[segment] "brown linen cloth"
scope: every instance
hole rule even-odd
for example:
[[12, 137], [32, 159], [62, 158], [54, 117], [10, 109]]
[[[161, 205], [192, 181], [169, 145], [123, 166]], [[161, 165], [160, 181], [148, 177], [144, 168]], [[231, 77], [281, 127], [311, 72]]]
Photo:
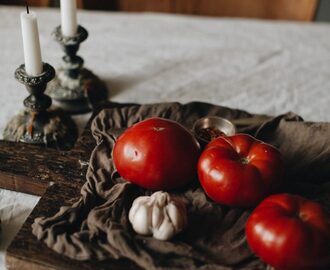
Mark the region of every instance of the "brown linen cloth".
[[157, 116], [171, 119], [191, 128], [195, 120], [206, 115], [215, 115], [235, 120], [238, 125], [238, 131], [249, 133], [278, 147], [284, 156], [286, 165], [286, 176], [282, 191], [300, 194], [319, 201], [329, 209], [330, 203], [330, 124], [306, 123], [297, 115], [290, 113], [273, 118], [250, 114], [246, 112], [203, 103], [194, 102], [186, 105], [171, 103], [148, 105], [132, 105], [110, 109], [105, 109], [98, 114], [92, 124], [92, 129], [97, 145], [92, 153], [87, 174], [87, 181], [81, 191], [81, 198], [71, 206], [62, 208], [55, 216], [38, 218], [33, 225], [33, 233], [55, 251], [77, 260], [100, 260], [126, 258], [134, 262], [140, 267], [149, 269], [265, 269], [267, 266], [252, 254], [247, 245], [244, 232], [244, 226], [250, 210], [231, 208], [215, 204], [207, 198], [195, 178], [191, 185], [175, 193], [188, 200], [189, 221], [187, 229], [170, 241], [161, 241], [148, 237], [137, 235], [132, 229], [128, 220], [128, 212], [134, 199], [141, 195], [152, 193], [127, 182], [119, 176], [113, 165], [111, 153], [116, 137], [126, 128], [137, 122], [150, 117]]

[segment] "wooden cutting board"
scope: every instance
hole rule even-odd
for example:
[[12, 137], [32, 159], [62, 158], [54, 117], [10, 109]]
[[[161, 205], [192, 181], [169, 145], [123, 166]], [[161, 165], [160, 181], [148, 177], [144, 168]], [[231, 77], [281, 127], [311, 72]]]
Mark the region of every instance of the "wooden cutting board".
[[9, 269], [34, 269], [38, 270], [45, 269], [110, 269], [114, 270], [119, 269], [140, 269], [134, 264], [125, 260], [109, 260], [101, 262], [91, 261], [82, 262], [73, 260], [54, 252], [36, 238], [32, 233], [31, 225], [33, 224], [35, 218], [41, 216], [49, 216], [55, 214], [61, 206], [72, 204], [80, 194], [80, 190], [85, 181], [85, 177], [91, 152], [95, 146], [95, 142], [90, 130], [91, 121], [100, 110], [106, 107], [110, 107], [123, 106], [123, 104], [116, 104], [113, 103], [104, 105], [95, 112], [85, 128], [83, 133], [73, 150], [64, 152], [38, 146], [4, 141], [0, 141], [0, 188], [42, 196], [42, 197], [7, 250], [6, 259], [6, 264]]

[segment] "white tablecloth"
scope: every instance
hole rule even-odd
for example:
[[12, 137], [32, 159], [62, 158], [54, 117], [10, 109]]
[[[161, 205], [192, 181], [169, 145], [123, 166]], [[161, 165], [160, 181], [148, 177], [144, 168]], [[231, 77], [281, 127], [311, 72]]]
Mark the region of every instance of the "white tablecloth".
[[[110, 97], [113, 101], [143, 103], [165, 101], [204, 101], [247, 110], [255, 113], [278, 114], [292, 110], [307, 120], [320, 121], [330, 121], [330, 24], [297, 23], [191, 17], [153, 14], [131, 14], [96, 12], [80, 12], [78, 21], [89, 30], [90, 36], [82, 45], [79, 53], [85, 60], [86, 65], [106, 82], [110, 90]], [[20, 28], [19, 13], [23, 8], [0, 7], [0, 129], [1, 133], [9, 118], [22, 107], [22, 99], [27, 96], [27, 92], [13, 77], [13, 72], [23, 61], [23, 54]], [[3, 231], [1, 235], [0, 269], [4, 267], [4, 252], [13, 237], [38, 200], [38, 197], [0, 190], [0, 214], [3, 221]], [[50, 38], [50, 33], [60, 21], [59, 10], [41, 10], [35, 9], [38, 14], [43, 60], [55, 66], [59, 66], [62, 53], [58, 45]], [[75, 117], [81, 129], [89, 115]]]

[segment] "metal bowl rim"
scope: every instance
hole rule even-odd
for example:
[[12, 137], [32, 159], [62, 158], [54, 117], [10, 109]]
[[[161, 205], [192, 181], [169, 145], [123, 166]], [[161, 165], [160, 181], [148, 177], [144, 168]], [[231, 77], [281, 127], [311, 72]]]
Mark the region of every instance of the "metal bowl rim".
[[[198, 123], [199, 123], [208, 119], [219, 120], [225, 123], [232, 128], [233, 132], [233, 134], [229, 135], [225, 134], [228, 136], [231, 136], [235, 134], [236, 134], [236, 126], [229, 120], [225, 118], [217, 116], [208, 116], [197, 119], [194, 123], [192, 129], [194, 134], [198, 139], [208, 143], [210, 141], [205, 140], [205, 139], [198, 136], [197, 132], [198, 128], [197, 127]], [[220, 128], [220, 129], [222, 132], [224, 131]]]

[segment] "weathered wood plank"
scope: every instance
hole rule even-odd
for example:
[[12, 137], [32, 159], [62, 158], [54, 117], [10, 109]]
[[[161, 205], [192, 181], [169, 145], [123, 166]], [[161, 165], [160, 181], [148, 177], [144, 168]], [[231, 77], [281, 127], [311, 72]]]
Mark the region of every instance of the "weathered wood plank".
[[7, 250], [6, 259], [6, 264], [9, 269], [20, 269], [18, 270], [31, 269], [41, 270], [50, 269], [75, 269], [79, 270], [104, 269], [139, 269], [136, 265], [130, 262], [123, 260], [115, 260], [99, 262], [88, 261], [86, 262], [75, 261], [54, 252], [36, 238], [32, 233], [31, 225], [33, 224], [35, 218], [41, 216], [49, 216], [55, 214], [61, 206], [72, 204], [79, 196], [81, 188], [85, 181], [85, 177], [88, 163], [91, 153], [95, 146], [95, 142], [91, 133], [90, 127], [93, 117], [103, 108], [108, 107], [125, 106], [122, 104], [109, 103], [95, 110], [82, 135], [76, 144], [75, 148], [70, 151], [59, 151], [38, 146], [0, 141], [0, 187], [3, 188], [38, 195], [43, 195], [42, 197]]
[[61, 184], [55, 184], [48, 188], [46, 192], [37, 205], [8, 249], [6, 257], [6, 264], [9, 269], [17, 269], [21, 270], [28, 269], [35, 269], [39, 270], [50, 269], [74, 269], [81, 270], [86, 269], [90, 270], [99, 269], [128, 269], [140, 269], [130, 262], [122, 260], [109, 260], [101, 262], [97, 262], [89, 261], [83, 262], [72, 260], [64, 256], [57, 254], [50, 249], [42, 242], [38, 241], [31, 231], [31, 225], [36, 217], [47, 215], [47, 216], [55, 214], [61, 206], [70, 204], [78, 198], [80, 190], [80, 188], [76, 188], [71, 185]]
[[86, 172], [90, 154], [93, 149], [95, 144], [90, 129], [93, 116], [86, 126], [82, 135], [78, 140], [74, 148], [70, 151], [60, 151], [50, 148], [46, 148], [42, 146], [4, 141], [0, 141], [0, 188], [36, 195], [42, 196], [50, 183], [59, 183], [63, 182], [73, 184], [85, 182], [84, 176]]
[[68, 152], [61, 152], [51, 149], [19, 143], [12, 143], [4, 141], [0, 141], [0, 188], [1, 188], [37, 195], [42, 195], [51, 182], [69, 182], [73, 183], [81, 181], [81, 177], [85, 172], [81, 166], [77, 157]]

